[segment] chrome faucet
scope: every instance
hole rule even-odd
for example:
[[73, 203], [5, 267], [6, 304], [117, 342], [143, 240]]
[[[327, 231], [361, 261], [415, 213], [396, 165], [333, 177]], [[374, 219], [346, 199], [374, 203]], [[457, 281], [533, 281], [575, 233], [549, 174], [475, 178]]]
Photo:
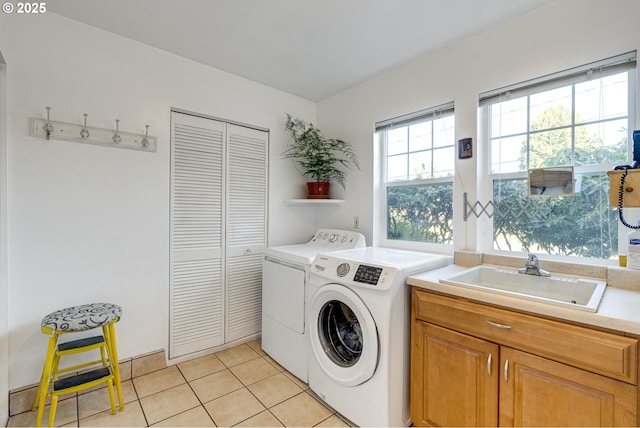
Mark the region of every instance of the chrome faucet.
[[537, 256], [533, 254], [528, 254], [528, 258], [525, 263], [525, 267], [519, 269], [518, 272], [525, 274], [541, 276], [545, 277], [549, 277], [550, 273], [539, 267], [539, 261]]

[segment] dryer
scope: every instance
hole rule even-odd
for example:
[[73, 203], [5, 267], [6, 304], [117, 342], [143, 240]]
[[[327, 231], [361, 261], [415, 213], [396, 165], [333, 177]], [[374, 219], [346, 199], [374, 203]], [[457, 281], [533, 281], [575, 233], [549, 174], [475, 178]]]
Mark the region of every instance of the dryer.
[[359, 426], [407, 426], [411, 423], [409, 411], [409, 336], [410, 294], [405, 282], [407, 276], [450, 264], [453, 258], [447, 256], [383, 248], [371, 247], [317, 255], [311, 267], [309, 284], [307, 288], [309, 344], [308, 361], [309, 387], [330, 406]]
[[317, 253], [365, 247], [365, 239], [362, 234], [352, 231], [332, 229], [319, 229], [308, 243], [271, 247], [266, 249], [263, 265], [262, 300], [262, 349], [283, 367], [300, 379], [307, 383], [307, 345], [305, 319], [305, 298], [310, 266]]

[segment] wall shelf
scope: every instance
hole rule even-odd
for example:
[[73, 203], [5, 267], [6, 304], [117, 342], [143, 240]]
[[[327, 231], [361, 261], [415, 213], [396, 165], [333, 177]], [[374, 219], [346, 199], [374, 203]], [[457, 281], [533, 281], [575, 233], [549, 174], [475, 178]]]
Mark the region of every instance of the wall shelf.
[[345, 200], [341, 199], [290, 199], [285, 201], [285, 205], [292, 206], [339, 206], [344, 204]]

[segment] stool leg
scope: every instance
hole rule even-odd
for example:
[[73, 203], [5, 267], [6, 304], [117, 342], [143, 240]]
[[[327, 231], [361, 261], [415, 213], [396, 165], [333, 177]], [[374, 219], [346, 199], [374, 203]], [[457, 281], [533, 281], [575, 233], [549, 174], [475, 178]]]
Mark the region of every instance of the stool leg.
[[58, 336], [59, 335], [55, 334], [50, 336], [48, 344], [48, 349], [41, 380], [36, 395], [34, 402], [34, 408], [36, 399], [38, 402], [38, 411], [36, 423], [37, 428], [41, 426], [44, 409], [48, 392], [50, 378], [54, 360], [56, 357], [56, 352]]
[[114, 414], [116, 413], [116, 408], [115, 403], [114, 392], [113, 383], [112, 379], [109, 379], [107, 383], [108, 385], [108, 389], [111, 407], [111, 413]]
[[57, 408], [58, 400], [58, 395], [53, 395], [51, 401], [50, 412], [48, 422], [48, 427], [53, 427], [53, 425]]
[[114, 326], [115, 322], [113, 322], [103, 327], [103, 332], [107, 345], [108, 351], [113, 369], [114, 373], [116, 387], [118, 395], [119, 410], [123, 411], [124, 409], [122, 393], [121, 380], [118, 357], [116, 342], [115, 330]]

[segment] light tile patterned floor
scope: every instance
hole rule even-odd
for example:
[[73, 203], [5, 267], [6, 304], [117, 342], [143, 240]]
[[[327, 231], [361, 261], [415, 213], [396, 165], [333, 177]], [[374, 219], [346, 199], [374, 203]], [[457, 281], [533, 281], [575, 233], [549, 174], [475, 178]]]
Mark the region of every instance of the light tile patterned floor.
[[[248, 343], [127, 380], [122, 384], [125, 404], [125, 410], [112, 416], [106, 387], [98, 389], [60, 401], [55, 420], [56, 426], [93, 427], [103, 426], [118, 427], [207, 427], [224, 426], [261, 427], [292, 426], [301, 427], [322, 426], [345, 427], [350, 425], [345, 419], [328, 407], [310, 391], [307, 385], [286, 371], [261, 350], [259, 340]], [[8, 426], [35, 426], [36, 412], [24, 412], [11, 417]], [[44, 418], [45, 424], [48, 416], [48, 406]]]

